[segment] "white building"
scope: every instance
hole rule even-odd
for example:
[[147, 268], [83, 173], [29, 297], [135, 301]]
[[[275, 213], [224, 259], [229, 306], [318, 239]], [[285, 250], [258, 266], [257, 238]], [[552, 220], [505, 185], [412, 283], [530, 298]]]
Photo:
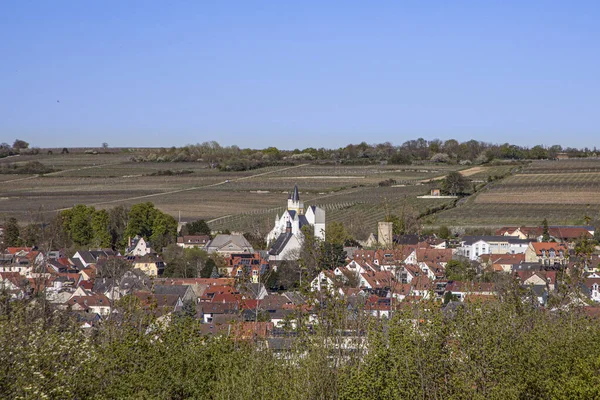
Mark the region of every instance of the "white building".
[[275, 218], [275, 226], [269, 233], [266, 238], [268, 246], [271, 246], [270, 253], [270, 260], [279, 260], [294, 259], [293, 255], [302, 242], [303, 238], [302, 228], [307, 225], [312, 227], [315, 238], [325, 241], [325, 211], [319, 207], [315, 206], [310, 206], [305, 210], [304, 204], [300, 199], [297, 184], [292, 193], [288, 195], [287, 209], [282, 215]]
[[488, 254], [524, 254], [528, 247], [530, 241], [508, 236], [466, 236], [462, 238], [460, 247], [457, 248], [456, 254], [470, 259], [471, 260], [477, 260], [481, 255]]

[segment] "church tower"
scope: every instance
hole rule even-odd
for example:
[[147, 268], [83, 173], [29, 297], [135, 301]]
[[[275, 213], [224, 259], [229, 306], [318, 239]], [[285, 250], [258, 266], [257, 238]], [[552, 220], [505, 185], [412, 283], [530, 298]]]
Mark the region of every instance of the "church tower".
[[304, 215], [304, 205], [302, 201], [300, 199], [297, 185], [295, 185], [294, 188], [293, 192], [289, 195], [288, 196], [288, 203], [287, 210], [290, 211], [295, 211], [300, 215]]

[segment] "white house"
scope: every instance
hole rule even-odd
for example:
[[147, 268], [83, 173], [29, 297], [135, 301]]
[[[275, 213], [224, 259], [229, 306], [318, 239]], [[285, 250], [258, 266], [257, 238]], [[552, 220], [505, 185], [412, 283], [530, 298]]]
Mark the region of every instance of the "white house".
[[470, 259], [471, 260], [477, 260], [481, 255], [488, 254], [524, 254], [528, 247], [530, 241], [509, 236], [466, 236], [462, 238], [461, 244], [457, 249], [456, 254]]
[[143, 256], [151, 253], [152, 251], [151, 247], [149, 242], [146, 242], [144, 238], [138, 235], [133, 238], [129, 238], [128, 246], [126, 250], [126, 256]]
[[335, 293], [335, 286], [336, 278], [335, 274], [331, 271], [327, 270], [322, 270], [311, 282], [311, 291], [328, 291], [331, 293]]

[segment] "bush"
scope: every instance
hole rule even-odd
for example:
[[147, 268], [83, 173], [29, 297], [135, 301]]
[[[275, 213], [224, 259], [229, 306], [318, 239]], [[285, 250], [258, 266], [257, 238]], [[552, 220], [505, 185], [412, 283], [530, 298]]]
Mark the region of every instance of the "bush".
[[391, 186], [396, 184], [396, 180], [390, 178], [390, 179], [385, 180], [378, 183], [378, 186], [383, 187], [391, 187]]
[[43, 174], [58, 171], [37, 161], [33, 161], [22, 164], [23, 163], [14, 163], [3, 165], [0, 169], [0, 174]]

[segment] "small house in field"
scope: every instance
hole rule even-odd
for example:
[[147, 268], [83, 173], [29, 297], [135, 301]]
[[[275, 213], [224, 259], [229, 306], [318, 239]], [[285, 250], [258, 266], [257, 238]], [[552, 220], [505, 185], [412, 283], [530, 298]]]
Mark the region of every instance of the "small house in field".
[[559, 153], [556, 155], [556, 159], [559, 160], [564, 160], [569, 159], [569, 155], [566, 153]]
[[434, 189], [431, 189], [431, 196], [441, 196], [441, 190], [438, 188]]

